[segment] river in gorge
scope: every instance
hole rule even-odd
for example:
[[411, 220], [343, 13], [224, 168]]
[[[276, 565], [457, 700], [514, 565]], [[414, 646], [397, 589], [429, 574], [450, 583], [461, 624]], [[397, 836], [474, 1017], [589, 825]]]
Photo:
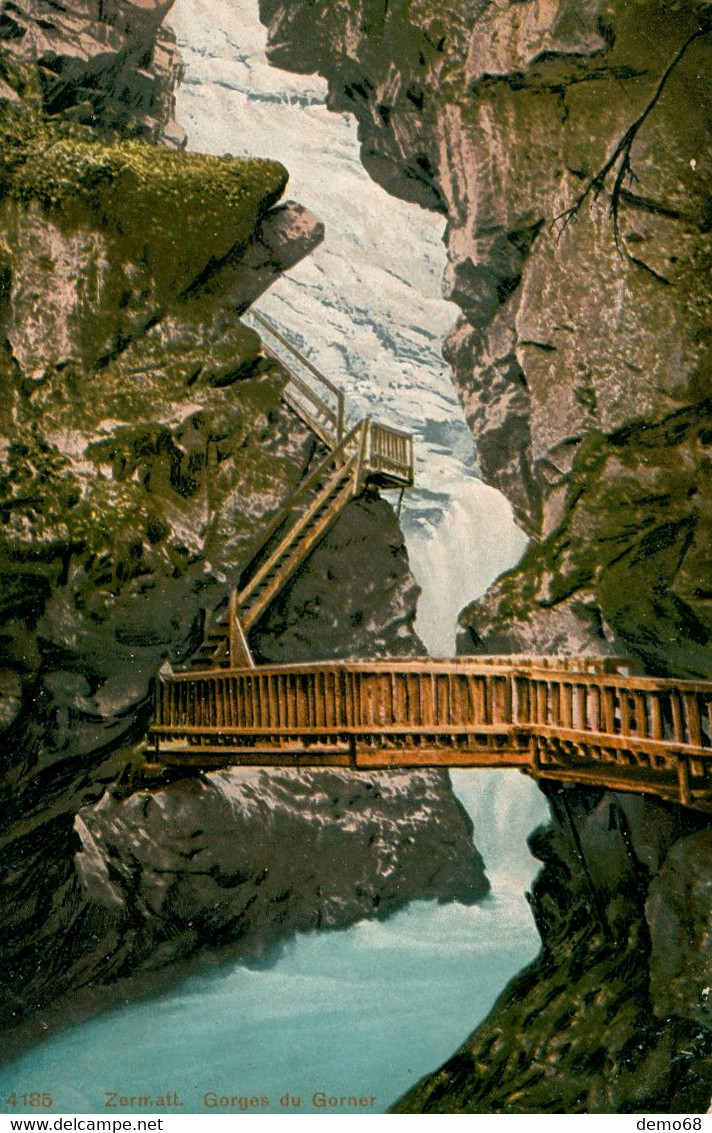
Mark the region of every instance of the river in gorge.
[[[368, 1112], [384, 1112], [408, 1086], [447, 1058], [486, 1013], [506, 982], [537, 953], [539, 943], [525, 894], [537, 867], [526, 847], [526, 835], [546, 817], [547, 808], [535, 785], [516, 771], [461, 771], [451, 774], [455, 790], [473, 819], [475, 842], [484, 857], [493, 893], [476, 906], [415, 902], [387, 920], [363, 921], [346, 930], [299, 935], [261, 967], [228, 962], [193, 974], [160, 996], [132, 1002], [50, 1036], [0, 1073], [0, 1090], [46, 1090], [53, 1095], [55, 1112], [80, 1113], [103, 1110], [106, 1091], [180, 1100], [183, 1112], [226, 1112], [219, 1099], [234, 1096], [259, 1100], [250, 1113], [321, 1112], [318, 1094], [368, 1097]], [[359, 163], [356, 125], [346, 116], [327, 112], [322, 80], [280, 72], [267, 65], [256, 0], [179, 0], [172, 14], [186, 68], [177, 111], [194, 150], [276, 157], [291, 170], [289, 193], [326, 222], [324, 245], [261, 298], [259, 308], [346, 392], [354, 415], [368, 414], [416, 433], [417, 487], [404, 498], [402, 518], [411, 564], [422, 589], [417, 629], [433, 655], [454, 652], [457, 611], [518, 558], [525, 544], [505, 500], [478, 480], [472, 442], [440, 353], [440, 341], [456, 318], [456, 309], [441, 299], [443, 219], [390, 197], [370, 180]], [[285, 1095], [302, 1103], [284, 1109]]]

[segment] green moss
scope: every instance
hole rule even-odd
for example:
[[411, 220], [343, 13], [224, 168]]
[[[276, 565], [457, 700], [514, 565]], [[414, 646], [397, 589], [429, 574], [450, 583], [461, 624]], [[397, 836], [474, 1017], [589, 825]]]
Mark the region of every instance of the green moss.
[[260, 220], [282, 195], [289, 175], [278, 161], [198, 155], [166, 150], [133, 140], [95, 141], [86, 129], [10, 107], [0, 117], [0, 189], [6, 198], [27, 204], [35, 201], [54, 223], [69, 229], [88, 227], [102, 231], [117, 246], [117, 260], [145, 265], [154, 275], [158, 292], [166, 299], [180, 295], [202, 272], [248, 242]]

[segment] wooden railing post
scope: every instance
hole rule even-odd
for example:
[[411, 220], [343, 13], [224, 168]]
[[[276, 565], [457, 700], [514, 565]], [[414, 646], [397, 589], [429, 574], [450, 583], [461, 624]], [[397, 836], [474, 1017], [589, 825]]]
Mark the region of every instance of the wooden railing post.
[[229, 601], [229, 662], [231, 668], [254, 667], [254, 662], [239, 616], [239, 611], [237, 591], [233, 588], [230, 592]]
[[345, 398], [343, 393], [340, 389], [338, 393], [337, 412], [337, 442], [340, 443], [344, 436], [345, 424]]

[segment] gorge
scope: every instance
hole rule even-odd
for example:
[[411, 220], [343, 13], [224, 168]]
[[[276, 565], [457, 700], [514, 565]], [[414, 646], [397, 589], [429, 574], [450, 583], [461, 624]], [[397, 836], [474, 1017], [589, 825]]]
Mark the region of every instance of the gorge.
[[[273, 277], [317, 245], [322, 231], [301, 206], [275, 204], [284, 176], [279, 166], [159, 158], [154, 182], [146, 150], [107, 139], [89, 154], [84, 129], [122, 131], [155, 143], [159, 120], [171, 145], [180, 139], [168, 116], [170, 81], [150, 108], [134, 98], [130, 124], [111, 103], [116, 77], [78, 81], [85, 61], [40, 66], [39, 83], [27, 63], [49, 58], [31, 8], [21, 65], [5, 60], [11, 161], [6, 172], [8, 385], [19, 406], [6, 428], [12, 472], [8, 506], [5, 706], [10, 814], [13, 994], [8, 1017], [44, 1009], [55, 995], [161, 967], [213, 944], [253, 937], [258, 952], [273, 930], [243, 910], [245, 864], [214, 860], [209, 838], [198, 844], [197, 869], [167, 870], [172, 883], [158, 888], [176, 812], [195, 818], [195, 788], [144, 803], [142, 854], [100, 797], [147, 720], [147, 684], [166, 653], [179, 662], [200, 637], [200, 615], [249, 555], [258, 506], [283, 498], [309, 465], [314, 444], [279, 405], [279, 372], [268, 371], [235, 315], [264, 283], [264, 247], [274, 249]], [[709, 182], [702, 55], [709, 48], [704, 5], [645, 6], [644, 36], [630, 5], [537, 3], [327, 5], [262, 3], [275, 63], [327, 76], [329, 108], [358, 116], [364, 165], [390, 192], [448, 217], [448, 292], [463, 314], [447, 345], [485, 479], [506, 493], [533, 544], [521, 563], [462, 616], [462, 650], [626, 652], [650, 673], [708, 676], [709, 414], [703, 331], [708, 328]], [[404, 1098], [398, 1108], [414, 1112], [700, 1111], [709, 1100], [709, 826], [702, 816], [634, 797], [582, 790], [549, 793], [553, 820], [533, 841], [545, 868], [533, 886], [533, 910], [545, 947], [453, 1059]], [[443, 777], [432, 772], [404, 790], [387, 842], [400, 845], [391, 908], [415, 896], [481, 898], [486, 887], [464, 821]], [[192, 233], [190, 257], [164, 268], [159, 214], [149, 212], [152, 236], [122, 247], [123, 230], [87, 234], [108, 209], [94, 188], [126, 168], [151, 203], [166, 177], [179, 176], [187, 224], [205, 212], [206, 229]], [[380, 610], [350, 608], [388, 649], [382, 626], [397, 626], [399, 649], [413, 631], [415, 594], [390, 516], [379, 507], [369, 519], [399, 565]], [[323, 877], [336, 902], [287, 900], [283, 929], [345, 923], [373, 910], [372, 863], [363, 859], [365, 891], [341, 905], [344, 879]], [[205, 246], [212, 219], [210, 187], [224, 177], [240, 198], [239, 221], [252, 192], [253, 225]], [[58, 172], [39, 186], [27, 155], [17, 97], [55, 117], [34, 134], [59, 160]], [[409, 859], [398, 833], [423, 796], [417, 840], [431, 858], [441, 819], [458, 835], [423, 876], [423, 858]], [[280, 614], [270, 637], [277, 647], [289, 625], [295, 637], [332, 567], [328, 553], [310, 590]], [[439, 522], [453, 497], [467, 517], [471, 497], [433, 490], [411, 522]], [[127, 410], [121, 394], [139, 372], [144, 402]], [[66, 167], [88, 187], [65, 209]], [[512, 535], [492, 576], [515, 561], [522, 544]], [[160, 32], [162, 76], [174, 66], [170, 35]], [[70, 298], [80, 277], [93, 282], [78, 314]], [[202, 788], [208, 806], [230, 813], [218, 787]], [[597, 180], [619, 137], [624, 141], [607, 183]], [[142, 546], [125, 535], [146, 514]], [[56, 287], [58, 262], [72, 265], [64, 290]], [[77, 505], [78, 521], [58, 531], [59, 517]], [[473, 475], [466, 456], [449, 483]], [[295, 788], [278, 781], [273, 791], [284, 800]], [[76, 393], [90, 379], [93, 405]], [[637, 181], [614, 180], [632, 164]], [[113, 12], [111, 35], [127, 35]]]

